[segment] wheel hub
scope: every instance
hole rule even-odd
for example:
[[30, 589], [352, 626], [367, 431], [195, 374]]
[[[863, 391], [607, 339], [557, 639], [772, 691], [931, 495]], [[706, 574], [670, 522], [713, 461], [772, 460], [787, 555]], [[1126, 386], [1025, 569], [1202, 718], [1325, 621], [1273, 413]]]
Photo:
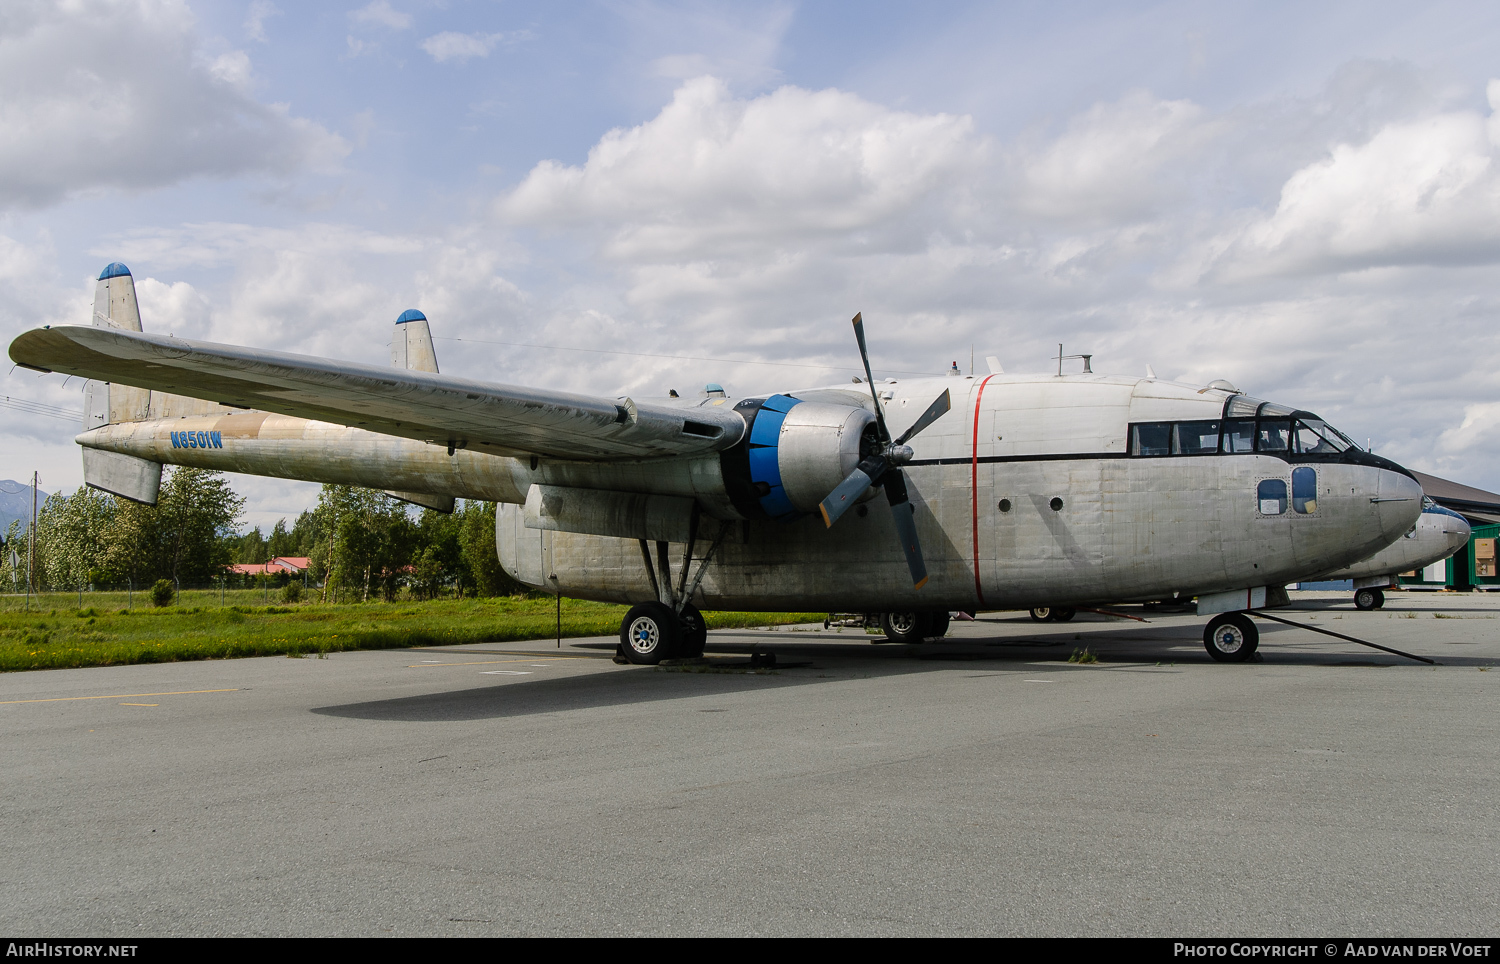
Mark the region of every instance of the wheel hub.
[[1220, 650], [1228, 654], [1237, 653], [1244, 642], [1242, 635], [1232, 626], [1226, 626], [1220, 629], [1216, 637], [1216, 642]]
[[640, 617], [633, 622], [628, 633], [632, 649], [643, 655], [652, 653], [658, 646], [661, 638], [659, 628], [654, 620], [646, 617]]

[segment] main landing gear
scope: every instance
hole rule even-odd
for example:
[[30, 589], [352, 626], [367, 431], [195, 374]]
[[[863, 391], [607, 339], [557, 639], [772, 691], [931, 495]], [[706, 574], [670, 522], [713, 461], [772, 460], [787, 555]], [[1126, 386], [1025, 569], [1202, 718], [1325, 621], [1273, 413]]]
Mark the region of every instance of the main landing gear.
[[696, 575], [689, 580], [697, 538], [699, 518], [696, 507], [691, 522], [678, 583], [675, 587], [668, 557], [668, 542], [657, 541], [655, 561], [646, 539], [638, 540], [651, 589], [658, 599], [631, 607], [622, 621], [616, 661], [645, 665], [659, 664], [664, 659], [697, 658], [703, 655], [707, 637], [706, 623], [700, 611], [688, 601], [697, 591], [706, 573], [710, 561], [730, 528], [730, 523], [722, 522], [709, 550], [698, 560]]
[[928, 638], [940, 638], [946, 634], [950, 623], [950, 615], [947, 611], [931, 612], [881, 613], [881, 627], [889, 642], [911, 644], [919, 643]]
[[1383, 591], [1378, 588], [1364, 588], [1354, 592], [1354, 601], [1357, 609], [1365, 611], [1379, 609], [1383, 607], [1385, 600]]
[[646, 665], [659, 663], [664, 659], [702, 657], [706, 641], [706, 624], [700, 611], [690, 604], [685, 605], [680, 615], [663, 603], [652, 601], [631, 608], [622, 621], [621, 636], [621, 652], [629, 662]]
[[1077, 609], [1070, 607], [1052, 607], [1044, 606], [1032, 608], [1029, 613], [1031, 619], [1040, 622], [1046, 621], [1067, 622], [1074, 618]]
[[1217, 614], [1208, 624], [1204, 633], [1204, 644], [1210, 656], [1217, 662], [1244, 662], [1252, 656], [1258, 647], [1259, 635], [1257, 626], [1243, 611]]

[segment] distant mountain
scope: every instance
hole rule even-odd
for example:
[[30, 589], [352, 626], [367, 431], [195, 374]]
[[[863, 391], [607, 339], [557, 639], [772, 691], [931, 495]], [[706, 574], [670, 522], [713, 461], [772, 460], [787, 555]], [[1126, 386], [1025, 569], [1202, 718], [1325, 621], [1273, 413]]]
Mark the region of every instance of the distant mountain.
[[[22, 519], [24, 524], [28, 524], [31, 516], [32, 489], [30, 485], [8, 480], [0, 480], [0, 537], [6, 531], [13, 520]], [[38, 511], [49, 493], [38, 488], [37, 497]]]

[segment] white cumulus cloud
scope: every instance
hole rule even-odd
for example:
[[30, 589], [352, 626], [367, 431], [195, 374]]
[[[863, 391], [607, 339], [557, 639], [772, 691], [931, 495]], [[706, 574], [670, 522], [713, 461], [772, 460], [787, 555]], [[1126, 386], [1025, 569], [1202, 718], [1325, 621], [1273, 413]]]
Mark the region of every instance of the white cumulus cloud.
[[375, 0], [364, 7], [349, 13], [349, 19], [358, 24], [368, 26], [377, 26], [399, 31], [408, 28], [412, 21], [411, 15], [395, 10], [387, 0]]
[[753, 99], [735, 99], [720, 80], [705, 76], [683, 84], [658, 116], [640, 126], [608, 132], [579, 167], [546, 160], [497, 205], [501, 217], [519, 223], [549, 226], [598, 224], [608, 233], [607, 253], [625, 260], [652, 260], [745, 245], [784, 242], [874, 229], [909, 214], [968, 178], [984, 148], [968, 117], [945, 114], [921, 115], [893, 110], [838, 90], [811, 91], [789, 86]]
[[1326, 157], [1295, 172], [1284, 185], [1275, 211], [1247, 226], [1227, 247], [1220, 268], [1227, 277], [1335, 272], [1394, 266], [1492, 263], [1500, 259], [1500, 80], [1488, 84], [1489, 116], [1471, 110], [1429, 114], [1386, 124], [1364, 143], [1337, 143]]
[[479, 33], [467, 34], [449, 31], [437, 34], [422, 41], [420, 45], [435, 61], [440, 63], [452, 60], [462, 63], [474, 57], [487, 57], [494, 47], [507, 37], [505, 33]]
[[183, 4], [169, 0], [144, 0], [132, 5], [30, 4], [0, 32], [0, 207], [42, 206], [79, 192], [110, 188], [135, 190], [158, 187], [195, 176], [282, 175], [334, 166], [349, 150], [343, 140], [316, 123], [292, 115], [288, 106], [260, 104], [249, 93], [251, 66], [248, 56], [239, 50], [211, 59], [201, 53], [191, 14]]

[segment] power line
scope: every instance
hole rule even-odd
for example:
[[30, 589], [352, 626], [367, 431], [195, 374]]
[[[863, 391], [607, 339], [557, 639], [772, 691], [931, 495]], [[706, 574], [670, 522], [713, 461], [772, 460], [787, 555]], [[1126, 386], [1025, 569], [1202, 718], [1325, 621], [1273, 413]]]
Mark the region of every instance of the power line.
[[[478, 339], [469, 339], [447, 336], [433, 336], [435, 340], [448, 340], [509, 347], [561, 351], [566, 351], [679, 360], [704, 361], [731, 364], [746, 364], [776, 367], [791, 367], [830, 371], [849, 371], [860, 372], [864, 369], [850, 366], [818, 365], [799, 363], [766, 361], [751, 359], [652, 353], [523, 343], [511, 343]], [[878, 370], [897, 374], [916, 375], [930, 375], [930, 372], [907, 371], [882, 368]]]
[[78, 422], [82, 419], [83, 413], [79, 411], [60, 408], [24, 399], [19, 399], [4, 395], [0, 400], [0, 406], [34, 415]]

